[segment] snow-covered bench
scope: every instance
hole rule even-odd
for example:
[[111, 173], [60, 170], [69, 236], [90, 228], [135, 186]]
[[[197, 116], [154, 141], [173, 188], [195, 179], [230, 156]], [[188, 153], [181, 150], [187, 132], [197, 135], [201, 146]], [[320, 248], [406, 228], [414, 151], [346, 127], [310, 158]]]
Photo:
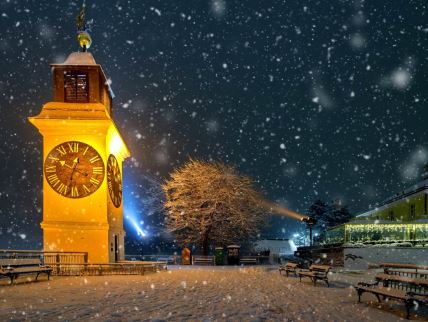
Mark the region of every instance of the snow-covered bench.
[[36, 274], [36, 281], [39, 275], [43, 273], [47, 275], [48, 281], [53, 268], [48, 266], [43, 266], [39, 259], [0, 259], [0, 276], [10, 278], [11, 284], [21, 275], [27, 275]]
[[250, 265], [256, 265], [257, 263], [257, 257], [251, 256], [244, 256], [242, 257], [241, 257], [239, 262], [240, 262], [241, 265], [249, 264]]
[[422, 278], [415, 278], [404, 276], [393, 275], [382, 273], [376, 275], [375, 278], [376, 282], [372, 283], [359, 282], [354, 288], [355, 288], [358, 294], [358, 301], [361, 302], [361, 295], [366, 292], [374, 294], [380, 303], [382, 298], [385, 299], [393, 299], [404, 302], [406, 309], [406, 318], [408, 319], [410, 315], [410, 309], [416, 304], [428, 304], [428, 279]]
[[383, 268], [385, 274], [403, 276], [411, 277], [416, 278], [428, 278], [428, 266], [426, 265], [403, 264], [397, 263], [381, 263], [379, 267]]
[[215, 265], [215, 257], [213, 256], [192, 256], [192, 265]]
[[287, 277], [288, 277], [290, 272], [294, 273], [295, 276], [297, 276], [297, 269], [299, 268], [299, 264], [290, 262], [288, 262], [288, 263], [279, 267], [279, 273], [282, 274], [282, 271], [285, 271]]
[[175, 266], [176, 262], [176, 256], [171, 256], [163, 255], [165, 256], [161, 256], [157, 257], [157, 261], [162, 262], [166, 262], [168, 264], [174, 264]]
[[328, 276], [331, 266], [325, 265], [314, 265], [314, 264], [310, 266], [309, 271], [305, 270], [300, 270], [298, 273], [300, 281], [301, 283], [302, 277], [307, 277], [311, 279], [315, 287], [317, 280], [323, 280], [327, 285], [329, 288]]

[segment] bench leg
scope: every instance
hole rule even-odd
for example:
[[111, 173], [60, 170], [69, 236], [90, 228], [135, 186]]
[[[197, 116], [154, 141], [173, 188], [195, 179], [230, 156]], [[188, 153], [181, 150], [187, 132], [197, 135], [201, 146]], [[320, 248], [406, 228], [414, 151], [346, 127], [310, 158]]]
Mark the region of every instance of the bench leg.
[[379, 303], [381, 303], [382, 302], [380, 296], [377, 294], [374, 295], [377, 297]]
[[48, 281], [50, 280], [50, 272], [47, 273]]
[[325, 281], [328, 287], [329, 287], [329, 283], [327, 278]]
[[358, 302], [361, 303], [361, 298], [363, 291], [361, 289], [357, 289], [358, 297]]
[[412, 300], [407, 299], [405, 302], [406, 312], [406, 319], [409, 319], [410, 317], [410, 310], [413, 306], [414, 305]]
[[37, 281], [38, 277], [40, 273], [37, 273], [36, 276], [35, 280]]
[[13, 283], [15, 276], [13, 275], [11, 275], [9, 276], [11, 281], [10, 285], [13, 285]]
[[316, 286], [316, 283], [317, 279], [315, 278], [312, 279], [314, 286]]

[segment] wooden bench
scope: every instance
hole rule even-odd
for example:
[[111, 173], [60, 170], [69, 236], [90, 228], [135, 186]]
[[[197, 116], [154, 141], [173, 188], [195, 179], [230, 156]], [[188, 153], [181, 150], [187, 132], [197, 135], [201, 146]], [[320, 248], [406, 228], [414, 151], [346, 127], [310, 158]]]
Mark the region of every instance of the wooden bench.
[[36, 274], [36, 281], [39, 275], [43, 273], [47, 275], [49, 281], [50, 275], [52, 271], [52, 267], [42, 265], [40, 259], [0, 259], [0, 276], [10, 278], [11, 284], [21, 275], [27, 275]]
[[257, 265], [257, 257], [251, 256], [245, 256], [241, 257], [239, 262], [240, 262], [241, 265], [249, 264], [250, 265]]
[[282, 271], [285, 271], [287, 277], [288, 277], [290, 272], [294, 273], [295, 276], [297, 276], [297, 269], [299, 268], [299, 264], [290, 262], [288, 262], [288, 263], [279, 267], [279, 272], [282, 276]]
[[405, 264], [397, 263], [381, 263], [380, 266], [381, 267], [385, 269], [395, 269], [393, 268], [400, 269], [406, 269], [413, 270], [416, 272], [419, 270], [428, 270], [428, 266], [426, 265]]
[[410, 315], [410, 310], [416, 303], [428, 305], [428, 279], [412, 278], [413, 277], [395, 275], [380, 273], [375, 276], [375, 283], [367, 283], [361, 282], [354, 286], [358, 294], [358, 301], [361, 302], [361, 295], [366, 292], [374, 294], [379, 302], [383, 299], [393, 299], [404, 302], [406, 309], [406, 318], [408, 319]]
[[213, 256], [192, 256], [192, 265], [214, 265], [215, 263], [215, 257]]
[[314, 265], [314, 264], [310, 266], [309, 271], [305, 270], [305, 271], [302, 270], [298, 272], [299, 278], [301, 283], [302, 277], [307, 277], [311, 279], [315, 287], [317, 279], [318, 280], [323, 280], [327, 285], [329, 288], [328, 276], [331, 266], [325, 265]]
[[383, 263], [379, 266], [383, 268], [385, 274], [393, 275], [404, 276], [415, 278], [428, 278], [428, 266], [424, 265], [403, 264], [389, 263]]

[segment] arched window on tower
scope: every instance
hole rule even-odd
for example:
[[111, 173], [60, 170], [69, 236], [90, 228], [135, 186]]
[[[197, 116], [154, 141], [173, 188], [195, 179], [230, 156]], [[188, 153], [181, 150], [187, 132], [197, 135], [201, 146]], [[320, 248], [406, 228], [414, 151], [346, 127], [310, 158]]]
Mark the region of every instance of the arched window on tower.
[[88, 74], [78, 71], [67, 71], [64, 76], [64, 94], [65, 102], [77, 102], [82, 103], [89, 102], [89, 89]]

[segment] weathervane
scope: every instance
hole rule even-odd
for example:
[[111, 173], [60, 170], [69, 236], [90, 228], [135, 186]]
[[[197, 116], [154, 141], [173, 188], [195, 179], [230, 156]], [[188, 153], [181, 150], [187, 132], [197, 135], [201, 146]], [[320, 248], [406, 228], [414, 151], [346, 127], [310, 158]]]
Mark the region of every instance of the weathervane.
[[90, 47], [92, 43], [92, 40], [90, 35], [88, 32], [86, 18], [86, 7], [85, 0], [83, 0], [81, 8], [79, 13], [76, 18], [77, 34], [77, 39], [81, 48], [82, 48], [83, 52], [86, 52]]

